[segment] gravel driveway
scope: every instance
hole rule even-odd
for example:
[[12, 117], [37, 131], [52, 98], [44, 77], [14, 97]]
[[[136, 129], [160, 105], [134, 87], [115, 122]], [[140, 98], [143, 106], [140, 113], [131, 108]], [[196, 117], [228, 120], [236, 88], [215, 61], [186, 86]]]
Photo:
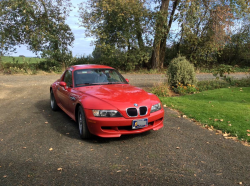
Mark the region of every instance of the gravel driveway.
[[[164, 127], [158, 131], [152, 131], [137, 135], [131, 135], [113, 139], [104, 139], [96, 137], [90, 140], [83, 140], [79, 138], [77, 125], [65, 114], [61, 111], [55, 112], [51, 111], [49, 100], [49, 85], [61, 75], [44, 75], [26, 76], [22, 75], [6, 76], [0, 75], [0, 172], [0, 186], [27, 185], [143, 185], [219, 185], [250, 185], [250, 148], [219, 135], [183, 118], [179, 118], [175, 111], [165, 108], [165, 114]], [[124, 75], [130, 79], [131, 84], [145, 86], [150, 86], [153, 75]], [[164, 79], [161, 75], [156, 75], [156, 81]], [[150, 79], [145, 79], [141, 77], [150, 77]]]

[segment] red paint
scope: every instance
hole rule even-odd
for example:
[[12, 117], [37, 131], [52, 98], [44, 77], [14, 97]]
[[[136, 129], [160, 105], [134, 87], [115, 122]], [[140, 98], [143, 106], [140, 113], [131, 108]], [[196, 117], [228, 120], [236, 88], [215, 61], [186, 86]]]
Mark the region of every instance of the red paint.
[[[57, 103], [60, 108], [74, 120], [75, 120], [77, 106], [81, 105], [84, 109], [87, 125], [90, 132], [95, 135], [102, 137], [119, 137], [125, 134], [132, 134], [141, 133], [150, 130], [157, 130], [163, 127], [164, 110], [162, 106], [160, 110], [150, 114], [151, 106], [161, 102], [155, 94], [148, 93], [142, 89], [128, 84], [128, 79], [124, 80], [123, 84], [113, 84], [91, 85], [79, 87], [75, 87], [74, 82], [74, 71], [84, 69], [114, 69], [110, 67], [102, 65], [77, 65], [68, 68], [65, 72], [68, 70], [72, 71], [72, 79], [73, 83], [72, 87], [67, 87], [66, 83], [61, 80], [64, 80], [65, 73], [63, 73], [62, 77], [51, 85]], [[114, 118], [110, 117], [95, 117], [92, 112], [93, 109], [98, 110], [118, 110], [122, 116]], [[138, 108], [145, 105], [148, 109], [147, 114], [143, 116], [129, 117], [126, 111], [127, 108]], [[132, 130], [132, 121], [138, 119], [142, 119], [144, 118], [148, 118], [148, 127]], [[135, 102], [138, 106], [134, 106]]]

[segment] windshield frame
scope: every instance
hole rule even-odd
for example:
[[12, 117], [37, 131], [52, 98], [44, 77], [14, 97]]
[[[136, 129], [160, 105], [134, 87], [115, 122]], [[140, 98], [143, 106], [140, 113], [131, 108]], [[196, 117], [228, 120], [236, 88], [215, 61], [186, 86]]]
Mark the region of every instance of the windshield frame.
[[[125, 78], [115, 69], [111, 68], [90, 68], [88, 69], [79, 69], [74, 71], [73, 76], [74, 80], [73, 78], [74, 83], [73, 83], [75, 88], [77, 88], [87, 86], [104, 85], [121, 84], [129, 84]], [[96, 72], [96, 75], [100, 75], [100, 72], [107, 71], [112, 71], [116, 73], [121, 81], [113, 82], [103, 82], [89, 83], [85, 82], [85, 83], [83, 82], [79, 84], [79, 82], [77, 85], [76, 80], [76, 76], [78, 75], [77, 72], [82, 71], [89, 71], [87, 70], [92, 71], [99, 71], [98, 73]]]

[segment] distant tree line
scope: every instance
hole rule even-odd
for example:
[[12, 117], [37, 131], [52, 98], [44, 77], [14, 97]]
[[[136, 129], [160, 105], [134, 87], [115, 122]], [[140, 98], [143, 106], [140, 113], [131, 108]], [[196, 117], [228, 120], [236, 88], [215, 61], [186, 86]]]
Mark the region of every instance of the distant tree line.
[[[117, 67], [121, 69], [130, 70], [137, 68], [161, 69], [169, 64], [169, 62], [179, 54], [183, 55], [196, 66], [208, 66], [222, 64], [250, 66], [250, 0], [87, 0], [86, 2], [79, 4], [79, 19], [81, 26], [85, 28], [85, 34], [96, 38], [94, 42], [95, 47], [91, 58], [89, 55], [87, 61], [92, 61]], [[18, 45], [23, 44], [28, 45], [29, 49], [34, 52], [42, 52], [42, 56], [60, 63], [71, 60], [72, 54], [68, 47], [73, 44], [74, 38], [72, 31], [65, 21], [72, 7], [70, 0], [2, 0], [0, 3], [0, 23], [1, 55], [7, 52], [13, 51]]]

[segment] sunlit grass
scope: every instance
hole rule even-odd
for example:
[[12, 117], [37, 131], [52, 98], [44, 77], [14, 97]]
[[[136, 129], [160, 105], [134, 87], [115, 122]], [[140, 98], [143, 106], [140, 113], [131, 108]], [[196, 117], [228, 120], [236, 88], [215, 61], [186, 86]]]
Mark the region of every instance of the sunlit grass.
[[237, 136], [241, 140], [245, 140], [250, 141], [250, 132], [246, 132], [250, 130], [250, 87], [244, 87], [242, 88], [239, 87], [235, 88], [226, 88], [214, 90], [205, 91], [197, 94], [188, 95], [177, 97], [173, 97], [161, 98], [163, 104], [167, 104], [166, 105], [182, 112], [190, 118], [194, 118], [195, 120], [200, 122], [205, 125], [206, 124], [215, 128], [231, 134], [233, 136]]
[[41, 58], [29, 57], [16, 57], [6, 56], [2, 56], [1, 59], [2, 62], [7, 63], [22, 63], [26, 62], [33, 63], [38, 63], [42, 61], [43, 61], [45, 60]]

